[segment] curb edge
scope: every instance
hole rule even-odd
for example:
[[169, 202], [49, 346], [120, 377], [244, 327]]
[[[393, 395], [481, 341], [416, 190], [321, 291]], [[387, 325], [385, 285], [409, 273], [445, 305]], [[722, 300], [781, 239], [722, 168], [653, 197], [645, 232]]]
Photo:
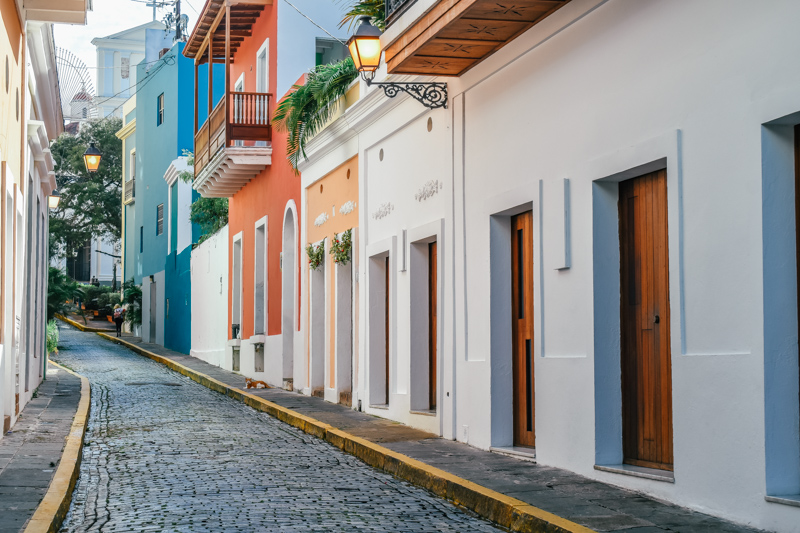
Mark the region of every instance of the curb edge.
[[228, 396], [325, 441], [369, 465], [431, 492], [437, 496], [474, 512], [482, 517], [513, 531], [527, 533], [592, 533], [591, 529], [516, 499], [480, 485], [336, 428], [325, 423], [223, 383], [209, 376], [121, 339], [98, 331], [98, 336], [120, 345], [162, 364], [210, 389]]
[[70, 507], [73, 492], [79, 473], [85, 432], [87, 426], [91, 400], [91, 391], [90, 384], [87, 378], [48, 359], [48, 364], [81, 378], [81, 396], [58, 466], [45, 494], [31, 518], [25, 526], [24, 533], [56, 532], [60, 527]]
[[78, 329], [83, 332], [100, 333], [104, 333], [108, 332], [108, 329], [94, 328], [87, 326], [81, 324], [60, 314], [56, 313], [55, 317], [68, 324]]

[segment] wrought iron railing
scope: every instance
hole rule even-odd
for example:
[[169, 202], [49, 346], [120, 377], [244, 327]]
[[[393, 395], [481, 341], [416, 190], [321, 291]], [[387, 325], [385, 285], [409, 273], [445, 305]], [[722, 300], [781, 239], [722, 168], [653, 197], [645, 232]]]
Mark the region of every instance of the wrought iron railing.
[[129, 180], [124, 183], [124, 202], [128, 202], [135, 199], [135, 178], [130, 180]]
[[386, 0], [385, 3], [386, 24], [389, 25], [407, 8], [417, 0]]

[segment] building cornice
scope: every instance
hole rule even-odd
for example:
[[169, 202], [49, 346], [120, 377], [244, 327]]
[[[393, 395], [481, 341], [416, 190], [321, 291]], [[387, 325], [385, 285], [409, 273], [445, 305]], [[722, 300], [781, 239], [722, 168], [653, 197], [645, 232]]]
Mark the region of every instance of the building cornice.
[[119, 139], [123, 140], [127, 138], [135, 132], [136, 126], [136, 119], [134, 118], [124, 126], [117, 132], [115, 134]]

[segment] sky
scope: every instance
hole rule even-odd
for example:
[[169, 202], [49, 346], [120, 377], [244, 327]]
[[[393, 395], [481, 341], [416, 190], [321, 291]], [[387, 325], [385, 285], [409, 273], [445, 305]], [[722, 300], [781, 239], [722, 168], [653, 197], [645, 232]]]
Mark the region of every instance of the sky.
[[[85, 26], [58, 24], [54, 25], [55, 46], [67, 49], [84, 61], [89, 68], [94, 83], [96, 84], [96, 54], [95, 47], [90, 43], [94, 38], [107, 36], [129, 28], [149, 22], [153, 20], [153, 8], [145, 6], [145, 0], [93, 0], [93, 11], [87, 12], [87, 22]], [[190, 33], [206, 0], [181, 0], [181, 12], [189, 17], [189, 31]], [[173, 7], [157, 10], [156, 20], [162, 20], [167, 11], [172, 11]]]

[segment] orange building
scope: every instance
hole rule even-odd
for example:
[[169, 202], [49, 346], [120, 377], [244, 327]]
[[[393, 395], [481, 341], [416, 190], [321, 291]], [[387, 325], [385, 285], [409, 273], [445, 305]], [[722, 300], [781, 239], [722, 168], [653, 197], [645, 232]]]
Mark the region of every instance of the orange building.
[[[233, 3], [222, 0], [208, 0], [183, 52], [198, 65], [210, 61], [226, 64], [225, 96], [217, 103], [210, 95], [196, 95], [196, 105], [208, 105], [210, 120], [195, 126], [195, 177], [193, 186], [204, 197], [229, 197], [229, 277], [228, 314], [230, 326], [224, 366], [254, 378], [289, 389], [294, 388], [296, 373], [304, 377], [304, 339], [300, 332], [300, 178], [286, 158], [286, 135], [275, 130], [270, 123], [278, 95], [284, 95], [305, 72], [331, 55], [330, 50], [342, 46], [298, 12], [307, 8], [321, 26], [336, 28], [340, 15], [335, 6], [323, 6], [309, 0], [296, 2], [291, 6], [269, 0], [245, 0]], [[208, 313], [220, 313], [219, 309], [208, 309]]]

